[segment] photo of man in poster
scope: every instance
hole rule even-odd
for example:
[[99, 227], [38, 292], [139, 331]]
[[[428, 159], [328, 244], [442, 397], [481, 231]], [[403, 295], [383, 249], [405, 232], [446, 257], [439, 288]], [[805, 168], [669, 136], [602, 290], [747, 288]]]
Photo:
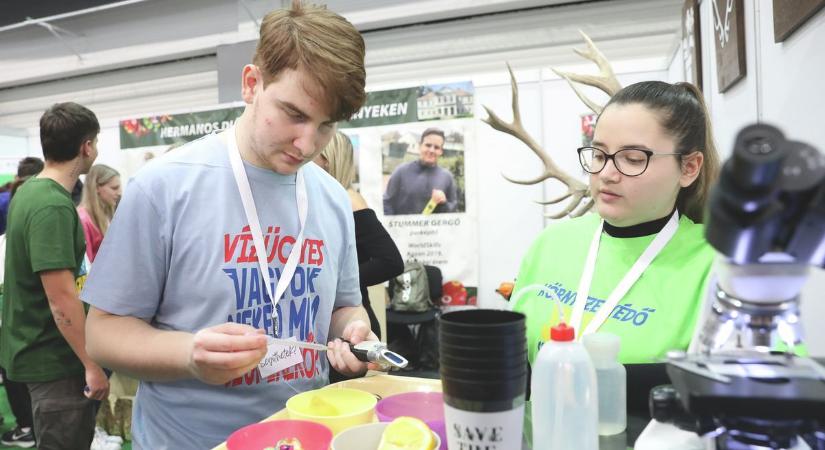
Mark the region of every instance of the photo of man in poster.
[[418, 145], [419, 155], [418, 159], [401, 164], [392, 173], [387, 184], [383, 199], [384, 215], [447, 213], [452, 212], [459, 212], [458, 186], [452, 172], [439, 166], [439, 159], [443, 155], [446, 139], [444, 131], [438, 128], [428, 128], [422, 132]]

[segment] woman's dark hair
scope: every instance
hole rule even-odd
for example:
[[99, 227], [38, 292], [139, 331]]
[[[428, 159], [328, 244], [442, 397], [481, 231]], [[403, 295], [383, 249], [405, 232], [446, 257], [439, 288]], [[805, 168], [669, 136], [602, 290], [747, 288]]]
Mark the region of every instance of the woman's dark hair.
[[676, 204], [677, 209], [697, 223], [701, 223], [710, 188], [718, 176], [719, 170], [719, 157], [714, 143], [710, 119], [702, 94], [694, 85], [684, 82], [672, 84], [659, 81], [646, 81], [627, 86], [614, 95], [605, 107], [612, 105], [640, 104], [658, 113], [660, 126], [677, 142], [675, 152], [685, 155], [698, 151], [704, 155], [704, 161], [698, 177], [690, 186], [681, 189], [677, 197]]

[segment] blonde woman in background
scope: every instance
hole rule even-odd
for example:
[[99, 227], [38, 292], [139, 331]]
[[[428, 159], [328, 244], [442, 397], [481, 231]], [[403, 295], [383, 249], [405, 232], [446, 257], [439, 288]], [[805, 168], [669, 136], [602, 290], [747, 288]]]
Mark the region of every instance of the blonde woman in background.
[[[89, 264], [93, 263], [106, 233], [122, 194], [122, 187], [119, 172], [106, 165], [98, 164], [91, 167], [86, 177], [80, 204], [77, 209], [82, 225], [86, 242], [86, 253]], [[102, 401], [97, 419], [97, 424], [91, 450], [118, 450], [123, 441], [119, 435], [129, 433], [123, 431], [124, 420], [122, 411], [119, 418], [115, 417], [114, 407], [119, 398], [133, 398], [136, 392], [137, 381], [119, 374], [111, 374], [109, 398]]]
[[392, 239], [377, 217], [374, 211], [368, 207], [363, 197], [352, 187], [356, 174], [352, 144], [347, 136], [339, 131], [314, 161], [332, 176], [346, 189], [350, 199], [354, 216], [356, 243], [362, 299], [362, 303], [369, 316], [371, 328], [379, 338], [382, 337], [378, 320], [370, 303], [367, 287], [385, 282], [403, 272], [404, 264], [399, 251]]
[[93, 262], [115, 212], [116, 207], [122, 194], [122, 188], [119, 173], [111, 167], [101, 164], [93, 165], [86, 177], [81, 202], [77, 209], [83, 228], [86, 241], [86, 252], [89, 262]]

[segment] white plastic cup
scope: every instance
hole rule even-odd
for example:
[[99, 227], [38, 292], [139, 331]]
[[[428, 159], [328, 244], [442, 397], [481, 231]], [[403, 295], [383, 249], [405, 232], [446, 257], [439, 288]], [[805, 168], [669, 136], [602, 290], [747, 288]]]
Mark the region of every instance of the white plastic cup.
[[608, 436], [619, 434], [626, 430], [627, 422], [626, 368], [617, 361], [620, 347], [620, 338], [614, 334], [602, 332], [597, 332], [583, 337], [582, 341], [590, 356], [595, 369], [598, 387], [599, 435]]

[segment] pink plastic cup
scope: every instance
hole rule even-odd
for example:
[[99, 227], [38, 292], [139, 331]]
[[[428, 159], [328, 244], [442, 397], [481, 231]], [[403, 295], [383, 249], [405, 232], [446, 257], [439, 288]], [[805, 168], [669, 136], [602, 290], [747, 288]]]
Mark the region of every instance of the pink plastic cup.
[[422, 420], [440, 437], [441, 443], [440, 450], [447, 450], [447, 443], [444, 416], [444, 407], [442, 393], [438, 392], [409, 392], [385, 397], [376, 404], [375, 412], [380, 422], [390, 422], [394, 419], [401, 416], [411, 416]]
[[227, 440], [227, 449], [232, 450], [258, 450], [274, 446], [279, 440], [289, 438], [297, 438], [305, 450], [328, 450], [334, 434], [329, 428], [321, 424], [300, 420], [274, 420], [246, 426], [232, 433]]

